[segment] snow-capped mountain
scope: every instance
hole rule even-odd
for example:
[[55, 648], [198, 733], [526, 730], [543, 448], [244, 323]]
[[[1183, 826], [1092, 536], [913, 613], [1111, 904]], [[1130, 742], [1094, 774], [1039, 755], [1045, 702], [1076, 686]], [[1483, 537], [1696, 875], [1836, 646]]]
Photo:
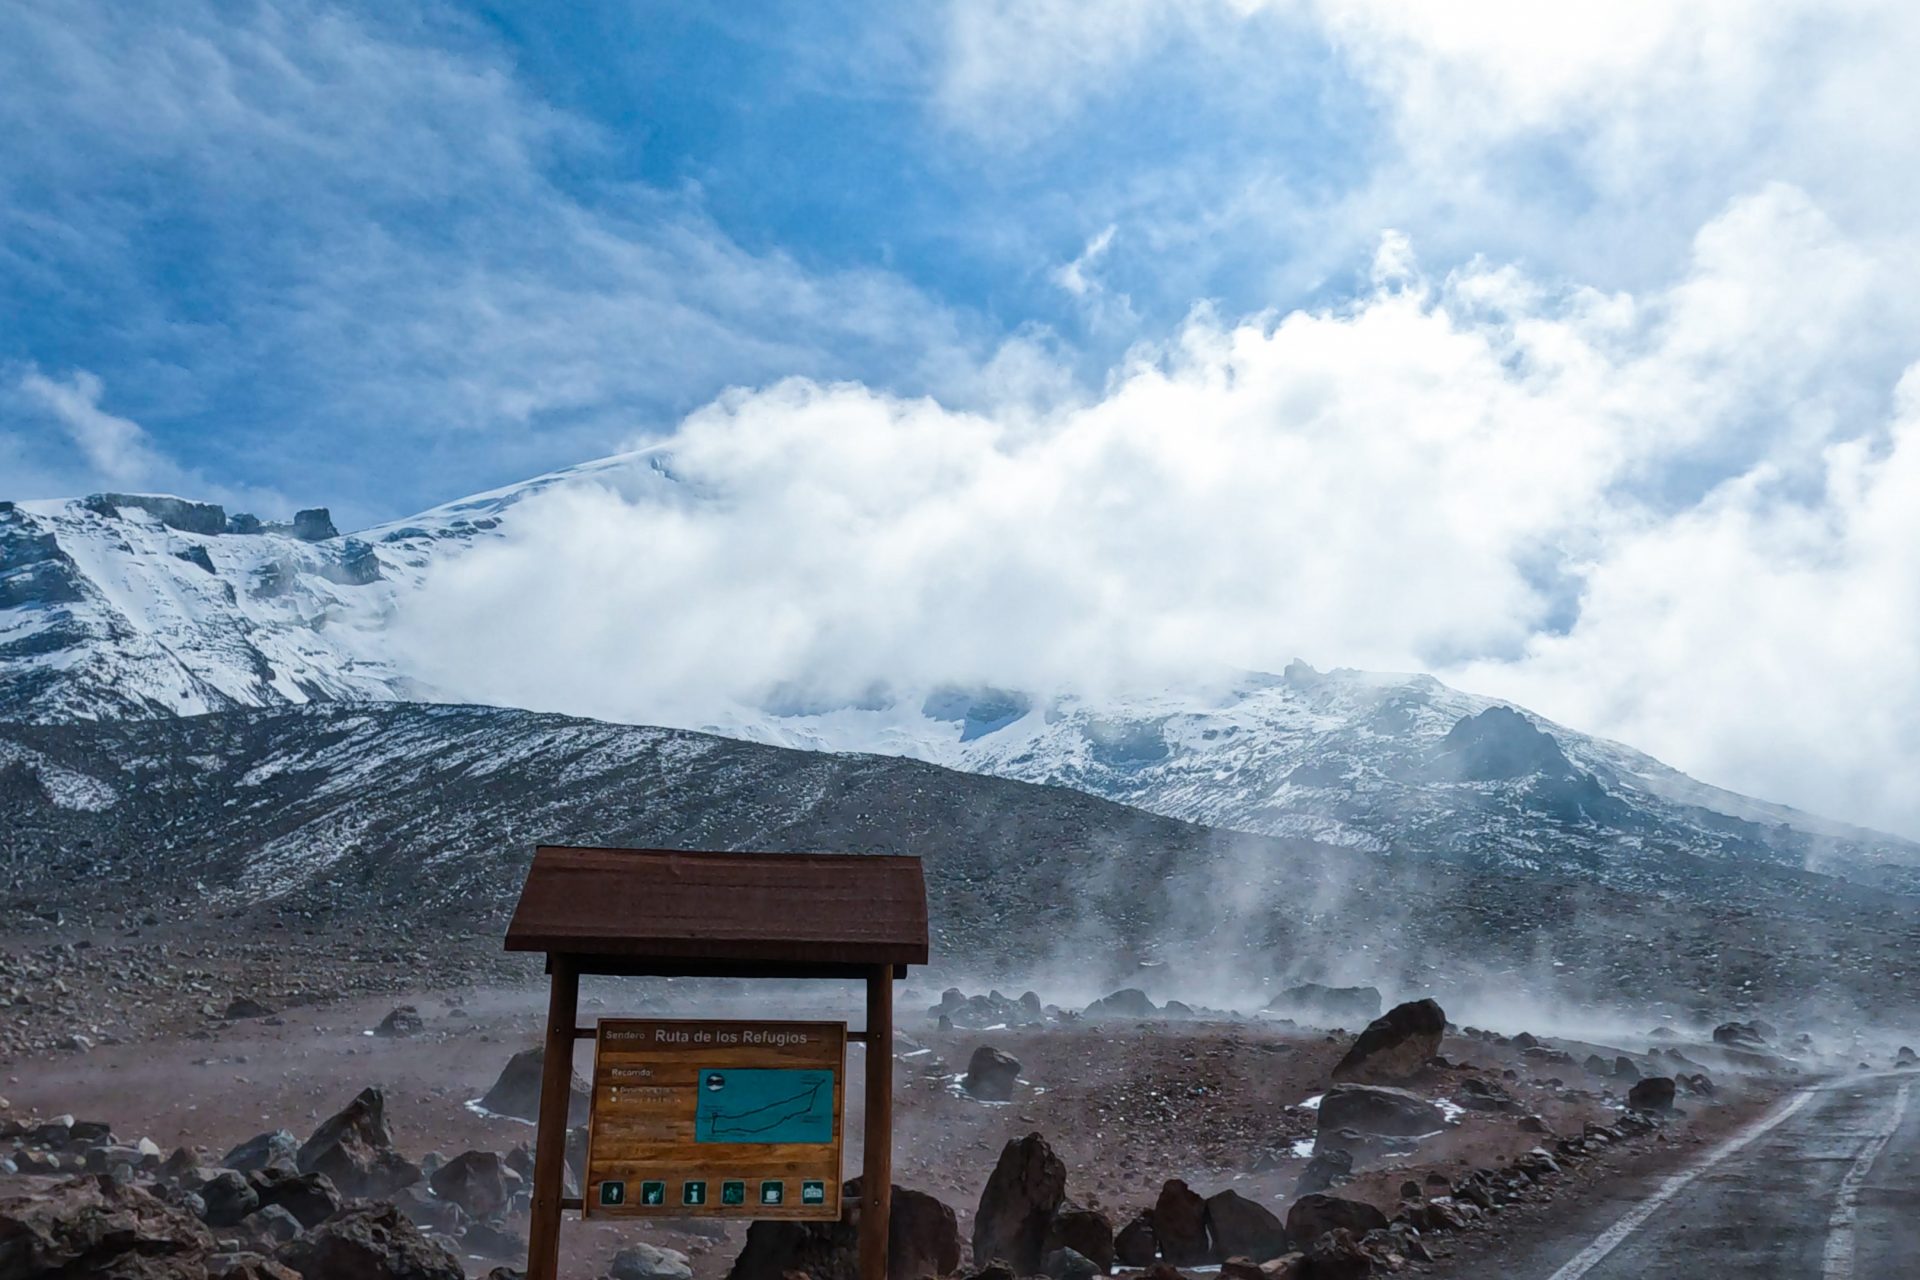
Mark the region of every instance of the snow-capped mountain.
[[[1487, 866], [1568, 871], [1619, 886], [1681, 885], [1724, 860], [1904, 884], [1920, 865], [1920, 846], [1707, 786], [1640, 753], [1422, 676], [1314, 669], [1298, 661], [1280, 673], [1196, 678], [1191, 686], [1092, 695], [961, 688], [879, 690], [851, 705], [823, 705], [780, 694], [757, 706], [717, 706], [684, 727], [785, 747], [898, 755], [961, 770], [1068, 787], [1203, 825]], [[348, 700], [458, 701], [464, 690], [427, 687], [396, 658], [387, 630], [435, 566], [513, 530], [527, 498], [571, 485], [611, 486], [631, 500], [693, 501], [661, 452], [642, 451], [568, 469], [344, 537], [318, 512], [281, 527], [176, 498], [112, 494], [71, 501], [0, 504], [0, 720], [39, 722], [194, 714], [236, 708]]]

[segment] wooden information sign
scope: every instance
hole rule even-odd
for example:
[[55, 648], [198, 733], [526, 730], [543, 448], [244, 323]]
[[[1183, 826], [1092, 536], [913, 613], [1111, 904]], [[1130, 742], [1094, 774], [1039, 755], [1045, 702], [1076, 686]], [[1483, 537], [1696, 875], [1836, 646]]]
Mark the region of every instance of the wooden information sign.
[[845, 1023], [602, 1019], [597, 1028], [583, 1216], [729, 1217], [747, 1219], [834, 1220], [840, 1216], [843, 1074], [847, 1033]]

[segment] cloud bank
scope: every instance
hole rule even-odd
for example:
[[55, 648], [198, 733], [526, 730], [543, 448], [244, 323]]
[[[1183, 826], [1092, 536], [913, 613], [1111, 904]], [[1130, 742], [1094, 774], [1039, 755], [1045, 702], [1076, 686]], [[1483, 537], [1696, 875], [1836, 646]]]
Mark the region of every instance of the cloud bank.
[[1514, 267], [1485, 264], [1429, 276], [1404, 237], [1383, 239], [1365, 292], [1342, 306], [1227, 320], [1202, 308], [1167, 343], [1138, 349], [1099, 396], [1042, 411], [979, 413], [806, 379], [730, 394], [689, 417], [662, 448], [671, 483], [560, 491], [521, 507], [510, 539], [445, 565], [407, 622], [407, 643], [429, 677], [465, 696], [616, 718], [698, 724], [727, 705], [796, 686], [821, 699], [858, 699], [871, 685], [979, 681], [1039, 691], [1187, 681], [1220, 665], [1273, 670], [1297, 655], [1321, 665], [1427, 670], [1644, 748], [1717, 783], [1918, 834], [1920, 807], [1890, 784], [1920, 754], [1919, 593], [1909, 549], [1920, 539], [1920, 371], [1866, 382], [1863, 327], [1911, 320], [1870, 249], [1847, 238], [1796, 189], [1775, 185], [1735, 202], [1698, 234], [1684, 275], [1644, 296], [1545, 286]]

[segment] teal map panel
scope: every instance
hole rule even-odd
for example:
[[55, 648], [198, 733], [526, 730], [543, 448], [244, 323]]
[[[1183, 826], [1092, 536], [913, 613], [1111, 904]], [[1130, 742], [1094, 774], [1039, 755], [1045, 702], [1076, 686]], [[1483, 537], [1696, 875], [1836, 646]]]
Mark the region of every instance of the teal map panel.
[[820, 1069], [704, 1069], [700, 1072], [695, 1134], [698, 1143], [827, 1144], [833, 1140], [834, 1072]]

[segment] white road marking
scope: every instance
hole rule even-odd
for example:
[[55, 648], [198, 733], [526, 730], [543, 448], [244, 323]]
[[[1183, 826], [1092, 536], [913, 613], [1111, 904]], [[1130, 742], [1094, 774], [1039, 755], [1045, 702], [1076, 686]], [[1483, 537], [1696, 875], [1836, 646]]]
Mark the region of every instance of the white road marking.
[[1885, 1123], [1867, 1140], [1839, 1187], [1834, 1211], [1829, 1221], [1829, 1232], [1823, 1256], [1823, 1280], [1853, 1280], [1855, 1258], [1855, 1234], [1859, 1194], [1874, 1165], [1904, 1119], [1910, 1086], [1904, 1083], [1899, 1088], [1893, 1106]]
[[1713, 1150], [1693, 1166], [1669, 1177], [1647, 1199], [1594, 1239], [1592, 1243], [1551, 1275], [1548, 1280], [1580, 1280], [1609, 1255], [1623, 1240], [1700, 1175], [1770, 1131], [1803, 1108], [1814, 1096], [1815, 1090], [1805, 1090], [1766, 1118]]

